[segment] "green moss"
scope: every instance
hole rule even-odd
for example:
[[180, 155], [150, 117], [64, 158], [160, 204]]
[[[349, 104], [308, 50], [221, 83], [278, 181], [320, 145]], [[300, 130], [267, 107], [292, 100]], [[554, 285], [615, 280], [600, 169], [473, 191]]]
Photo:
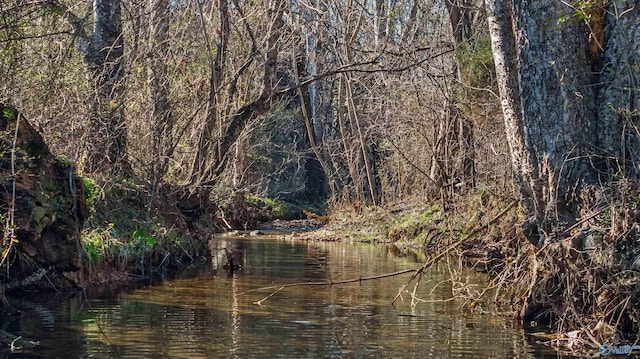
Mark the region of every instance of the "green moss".
[[37, 233], [41, 233], [51, 222], [48, 215], [48, 211], [45, 207], [37, 206], [32, 209], [31, 216], [36, 225], [35, 230]]
[[442, 208], [438, 205], [434, 205], [429, 207], [424, 208], [400, 215], [394, 222], [389, 231], [389, 236], [392, 241], [411, 241], [426, 244], [430, 243], [436, 233], [442, 232], [437, 227], [441, 225], [442, 219]]
[[302, 208], [285, 201], [277, 200], [265, 197], [253, 196], [247, 196], [246, 200], [248, 204], [252, 206], [267, 216], [277, 219], [283, 219], [283, 220], [296, 218], [301, 210]]
[[100, 193], [100, 188], [96, 184], [94, 180], [88, 177], [81, 177], [81, 181], [82, 180], [85, 192], [85, 198], [86, 202], [90, 215], [93, 215], [95, 212], [95, 206], [96, 202], [99, 197]]
[[2, 112], [3, 116], [3, 117], [9, 121], [15, 121], [17, 118], [18, 111], [13, 106], [0, 104], [0, 108]]
[[46, 209], [42, 207], [34, 207], [32, 211], [32, 217], [34, 221], [39, 222], [43, 219], [42, 218], [46, 215]]
[[70, 169], [72, 165], [72, 161], [70, 159], [63, 155], [58, 155], [57, 158], [59, 166], [63, 169], [66, 170]]

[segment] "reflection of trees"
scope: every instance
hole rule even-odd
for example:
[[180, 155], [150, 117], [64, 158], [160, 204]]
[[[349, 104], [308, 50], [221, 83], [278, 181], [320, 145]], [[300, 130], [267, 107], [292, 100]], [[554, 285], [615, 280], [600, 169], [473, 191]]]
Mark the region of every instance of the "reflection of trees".
[[[523, 339], [501, 334], [508, 333], [501, 318], [465, 316], [458, 301], [441, 301], [451, 296], [450, 271], [445, 261], [429, 270], [420, 286], [419, 296], [427, 300], [411, 310], [410, 300], [398, 304], [394, 311], [390, 304], [398, 289], [408, 278], [402, 277], [327, 287], [310, 286], [290, 287], [267, 300], [262, 306], [251, 304], [266, 293], [241, 294], [246, 290], [280, 283], [345, 279], [389, 272], [416, 266], [408, 257], [396, 257], [393, 249], [380, 246], [368, 246], [339, 243], [302, 243], [257, 239], [226, 238], [223, 243], [238, 250], [245, 263], [245, 269], [230, 276], [208, 272], [197, 277], [173, 281], [123, 294], [117, 302], [94, 302], [94, 310], [88, 311], [88, 316], [74, 324], [83, 329], [65, 342], [66, 347], [80, 346], [88, 354], [100, 352], [129, 357], [269, 357], [284, 354], [289, 357], [427, 356], [447, 357], [466, 348], [479, 348], [480, 352], [500, 356], [504, 353], [522, 353]], [[463, 273], [457, 280], [463, 280], [467, 274]]]

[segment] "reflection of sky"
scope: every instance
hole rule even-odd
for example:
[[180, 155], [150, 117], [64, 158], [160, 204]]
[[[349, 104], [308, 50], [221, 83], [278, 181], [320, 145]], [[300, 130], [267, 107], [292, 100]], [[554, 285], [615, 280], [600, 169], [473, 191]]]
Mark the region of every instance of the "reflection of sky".
[[[77, 356], [107, 354], [124, 358], [155, 357], [185, 357], [194, 358], [233, 357], [457, 357], [473, 355], [477, 357], [503, 357], [526, 356], [527, 348], [520, 332], [510, 327], [510, 318], [474, 316], [463, 309], [460, 302], [448, 300], [451, 294], [448, 269], [444, 264], [427, 273], [416, 293], [426, 302], [419, 302], [412, 310], [410, 293], [405, 293], [394, 309], [390, 303], [409, 276], [331, 286], [300, 286], [288, 287], [276, 293], [281, 283], [338, 280], [385, 273], [419, 266], [410, 255], [398, 257], [388, 247], [339, 243], [295, 242], [265, 238], [227, 239], [226, 245], [240, 253], [245, 265], [243, 270], [232, 275], [205, 267], [200, 275], [165, 282], [159, 285], [140, 288], [109, 301], [91, 300], [91, 310], [85, 305], [70, 311], [86, 313], [78, 320], [71, 320], [62, 313], [47, 336], [41, 339], [51, 357], [64, 357], [71, 353]], [[473, 281], [484, 277], [464, 273]], [[273, 288], [250, 292], [246, 291], [268, 286]], [[273, 294], [260, 305], [254, 303]]]

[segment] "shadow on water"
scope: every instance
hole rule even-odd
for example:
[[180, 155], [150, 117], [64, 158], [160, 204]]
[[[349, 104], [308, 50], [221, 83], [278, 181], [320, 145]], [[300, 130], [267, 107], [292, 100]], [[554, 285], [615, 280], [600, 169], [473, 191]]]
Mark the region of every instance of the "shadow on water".
[[[470, 313], [463, 302], [451, 299], [453, 289], [457, 282], [466, 282], [473, 288], [480, 288], [486, 278], [471, 271], [460, 271], [456, 262], [444, 262], [431, 269], [417, 288], [413, 307], [410, 291], [404, 291], [395, 306], [390, 305], [399, 289], [408, 280], [409, 275], [330, 286], [294, 286], [278, 291], [279, 286], [286, 283], [332, 281], [376, 275], [415, 267], [424, 260], [419, 253], [402, 253], [393, 247], [335, 242], [303, 242], [280, 239], [275, 235], [252, 237], [222, 237], [212, 244], [212, 256], [208, 262], [153, 285], [144, 285], [119, 291], [77, 296], [53, 301], [43, 297], [14, 302], [26, 310], [20, 317], [3, 318], [2, 329], [40, 341], [40, 348], [20, 353], [4, 353], [7, 357], [34, 358], [284, 358], [351, 357], [360, 358], [419, 358], [426, 357], [449, 358], [564, 358], [554, 352], [532, 343], [511, 318]], [[224, 269], [230, 255], [238, 266], [232, 270]]]

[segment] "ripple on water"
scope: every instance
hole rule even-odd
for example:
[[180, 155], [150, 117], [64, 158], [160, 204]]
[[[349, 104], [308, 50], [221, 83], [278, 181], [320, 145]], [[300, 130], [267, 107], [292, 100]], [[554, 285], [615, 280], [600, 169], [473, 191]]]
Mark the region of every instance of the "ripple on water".
[[[328, 281], [376, 275], [419, 266], [411, 256], [395, 257], [383, 246], [358, 245], [342, 243], [295, 242], [261, 238], [227, 238], [225, 243], [239, 249], [244, 269], [230, 276], [224, 271], [202, 270], [197, 277], [172, 280], [161, 284], [120, 293], [113, 297], [91, 299], [90, 307], [81, 300], [76, 300], [57, 312], [55, 320], [39, 338], [48, 357], [191, 358], [379, 358], [487, 358], [534, 357], [520, 330], [514, 330], [509, 318], [471, 315], [462, 303], [451, 299], [450, 273], [447, 267], [437, 267], [426, 273], [415, 294], [422, 300], [411, 306], [411, 286], [392, 307], [391, 303], [409, 276], [331, 286], [296, 286], [278, 291], [279, 285], [287, 283]], [[479, 285], [485, 277], [469, 272], [464, 277]], [[39, 333], [25, 325], [21, 334]], [[253, 303], [266, 297], [261, 306]]]

